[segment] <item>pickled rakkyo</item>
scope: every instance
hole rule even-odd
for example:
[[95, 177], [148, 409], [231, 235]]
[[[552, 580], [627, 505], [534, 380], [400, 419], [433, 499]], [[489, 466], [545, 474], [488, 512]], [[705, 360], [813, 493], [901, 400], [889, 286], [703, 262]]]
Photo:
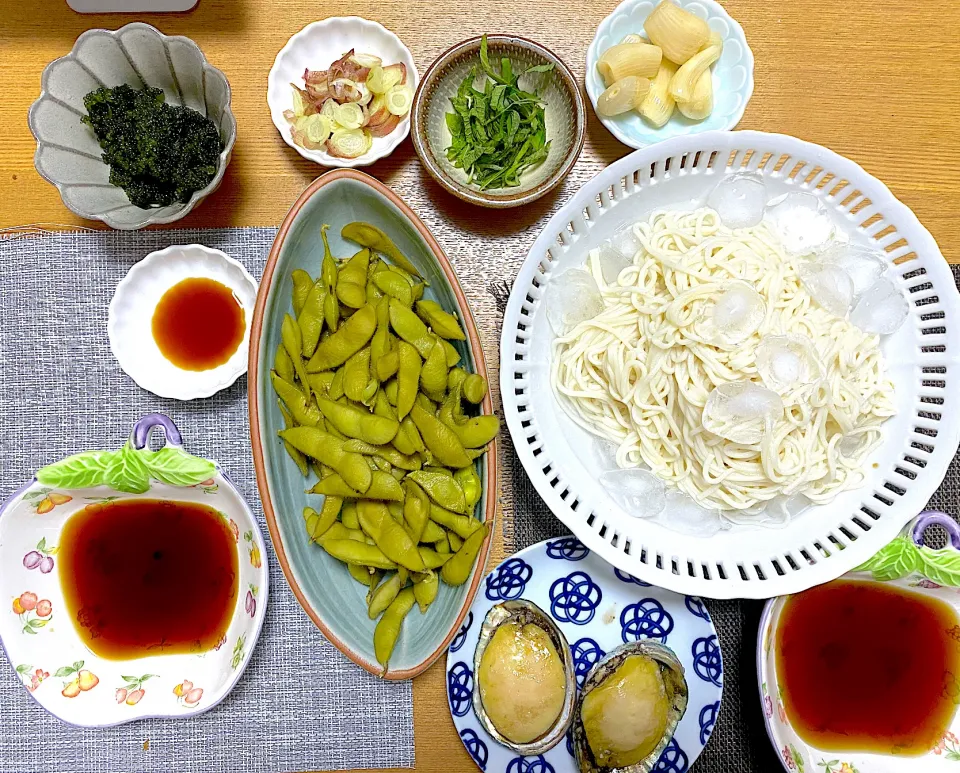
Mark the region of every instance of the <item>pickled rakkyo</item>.
[[483, 706], [491, 722], [504, 737], [515, 743], [528, 743], [544, 735], [556, 722], [563, 708], [566, 688], [563, 664], [550, 636], [540, 627], [531, 623], [525, 625], [515, 622], [508, 622], [498, 627], [483, 654], [478, 675], [478, 683]]
[[598, 766], [618, 768], [635, 764], [651, 753], [666, 732], [670, 703], [660, 666], [655, 660], [643, 655], [631, 655], [623, 660], [616, 670], [583, 697], [581, 716], [587, 741]]

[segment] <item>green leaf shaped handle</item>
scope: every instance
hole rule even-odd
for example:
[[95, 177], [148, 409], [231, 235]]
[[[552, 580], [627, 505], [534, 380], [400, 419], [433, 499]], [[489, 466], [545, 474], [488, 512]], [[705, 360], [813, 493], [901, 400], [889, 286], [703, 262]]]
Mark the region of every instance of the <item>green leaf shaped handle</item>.
[[[913, 573], [918, 573], [941, 586], [960, 587], [960, 525], [948, 515], [934, 511], [926, 511], [912, 520], [898, 536], [867, 561], [853, 571], [871, 572], [875, 580], [886, 581], [898, 579]], [[934, 523], [946, 528], [951, 543], [943, 549], [932, 549], [923, 544], [923, 534], [926, 528]]]
[[[37, 481], [44, 485], [61, 489], [81, 489], [104, 485], [123, 493], [144, 493], [149, 490], [152, 480], [178, 487], [192, 486], [214, 477], [216, 470], [215, 464], [208, 460], [193, 456], [182, 449], [180, 432], [169, 417], [154, 412], [144, 417], [136, 424], [126, 445], [117, 451], [90, 451], [71, 456], [59, 462], [46, 466], [37, 472]], [[150, 432], [156, 427], [163, 428], [166, 444], [155, 452], [148, 447]]]

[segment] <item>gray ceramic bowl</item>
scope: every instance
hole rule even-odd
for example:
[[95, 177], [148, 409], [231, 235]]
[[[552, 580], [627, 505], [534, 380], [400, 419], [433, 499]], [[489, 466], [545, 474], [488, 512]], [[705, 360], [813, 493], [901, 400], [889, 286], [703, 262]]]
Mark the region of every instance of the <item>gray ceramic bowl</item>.
[[[456, 45], [441, 55], [428, 69], [417, 91], [412, 109], [412, 134], [415, 150], [430, 175], [444, 188], [463, 200], [486, 207], [505, 208], [526, 204], [539, 198], [560, 184], [573, 167], [583, 147], [585, 131], [584, 103], [577, 82], [569, 68], [553, 53], [537, 43], [512, 35], [488, 35], [487, 39], [490, 60], [497, 63], [503, 55], [510, 58], [516, 71], [551, 62], [555, 69], [549, 74], [527, 77], [543, 79], [542, 92], [544, 96], [547, 135], [551, 143], [550, 155], [543, 163], [524, 174], [519, 187], [484, 191], [468, 183], [467, 174], [447, 160], [445, 150], [452, 139], [446, 125], [445, 114], [450, 111], [450, 98], [473, 66], [479, 62], [480, 37], [471, 38]], [[521, 78], [520, 87], [529, 85]]]
[[[69, 54], [50, 63], [42, 73], [40, 98], [30, 107], [28, 123], [38, 143], [34, 161], [39, 174], [57, 187], [67, 208], [83, 218], [101, 220], [116, 229], [130, 230], [181, 219], [220, 185], [236, 139], [236, 122], [230, 108], [231, 91], [225, 75], [209, 64], [197, 45], [186, 37], [164, 35], [151, 25], [135, 22], [115, 31], [94, 29], [80, 35]], [[219, 128], [223, 145], [218, 172], [209, 185], [193, 194], [190, 201], [152, 209], [142, 209], [132, 205], [123, 190], [109, 183], [109, 168], [101, 159], [101, 150], [92, 129], [80, 122], [85, 113], [83, 96], [101, 86], [114, 87], [123, 83], [139, 89], [146, 85], [164, 90], [167, 103], [189, 107], [210, 117]]]

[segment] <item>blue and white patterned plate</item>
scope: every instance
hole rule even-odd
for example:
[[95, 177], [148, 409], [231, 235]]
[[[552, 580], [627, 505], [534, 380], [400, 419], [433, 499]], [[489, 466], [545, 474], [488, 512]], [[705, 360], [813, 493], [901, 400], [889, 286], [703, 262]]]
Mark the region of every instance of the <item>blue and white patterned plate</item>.
[[461, 630], [452, 642], [447, 655], [447, 690], [452, 719], [467, 750], [482, 771], [496, 773], [578, 773], [570, 736], [545, 754], [523, 758], [497, 743], [481, 726], [472, 708], [473, 662], [481, 625], [489, 609], [499, 602], [521, 598], [534, 602], [551, 615], [565, 634], [572, 649], [578, 686], [582, 685], [594, 663], [607, 652], [624, 642], [650, 638], [671, 646], [684, 667], [689, 689], [688, 707], [674, 737], [653, 769], [654, 773], [686, 773], [710, 737], [719, 712], [722, 689], [722, 660], [716, 631], [702, 600], [649, 585], [619, 570], [593, 554], [573, 536], [538, 543], [505, 560], [484, 580]]

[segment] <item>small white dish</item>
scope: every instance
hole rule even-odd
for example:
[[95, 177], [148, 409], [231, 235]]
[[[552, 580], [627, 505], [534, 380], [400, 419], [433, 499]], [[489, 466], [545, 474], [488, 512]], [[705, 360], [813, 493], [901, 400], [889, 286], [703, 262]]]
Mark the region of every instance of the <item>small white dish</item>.
[[322, 21], [312, 23], [291, 37], [278, 54], [269, 74], [267, 100], [273, 122], [285, 142], [303, 157], [327, 167], [357, 167], [369, 165], [389, 155], [408, 136], [410, 128], [410, 115], [405, 116], [394, 131], [385, 137], [374, 137], [371, 150], [356, 159], [334, 157], [324, 150], [309, 150], [293, 143], [290, 124], [282, 113], [292, 107], [292, 83], [302, 87], [304, 69], [323, 70], [351, 50], [380, 57], [385, 65], [401, 62], [407, 67], [407, 83], [416, 91], [419, 81], [419, 75], [411, 52], [398, 37], [377, 22], [353, 16], [328, 18]]
[[[173, 246], [150, 254], [132, 268], [118, 285], [109, 307], [108, 334], [112, 351], [124, 371], [141, 387], [161, 397], [186, 400], [208, 397], [233, 384], [247, 369], [249, 337], [257, 291], [257, 283], [242, 264], [218, 250], [194, 244]], [[203, 277], [215, 280], [232, 289], [243, 310], [245, 328], [243, 340], [228, 361], [222, 365], [203, 371], [188, 371], [177, 367], [164, 357], [154, 339], [151, 325], [154, 311], [164, 293], [183, 279]]]
[[[664, 127], [656, 128], [634, 111], [613, 118], [597, 115], [602, 124], [622, 143], [637, 149], [674, 137], [714, 130], [731, 130], [739, 123], [754, 89], [754, 58], [742, 28], [719, 3], [712, 0], [673, 0], [677, 5], [706, 20], [713, 31], [720, 33], [723, 39], [723, 49], [720, 59], [712, 66], [715, 105], [711, 115], [700, 121], [690, 120], [676, 110]], [[595, 112], [598, 98], [606, 88], [596, 66], [599, 58], [606, 49], [618, 43], [629, 33], [644, 34], [643, 22], [658, 4], [660, 0], [624, 0], [599, 26], [587, 53], [585, 86]]]

